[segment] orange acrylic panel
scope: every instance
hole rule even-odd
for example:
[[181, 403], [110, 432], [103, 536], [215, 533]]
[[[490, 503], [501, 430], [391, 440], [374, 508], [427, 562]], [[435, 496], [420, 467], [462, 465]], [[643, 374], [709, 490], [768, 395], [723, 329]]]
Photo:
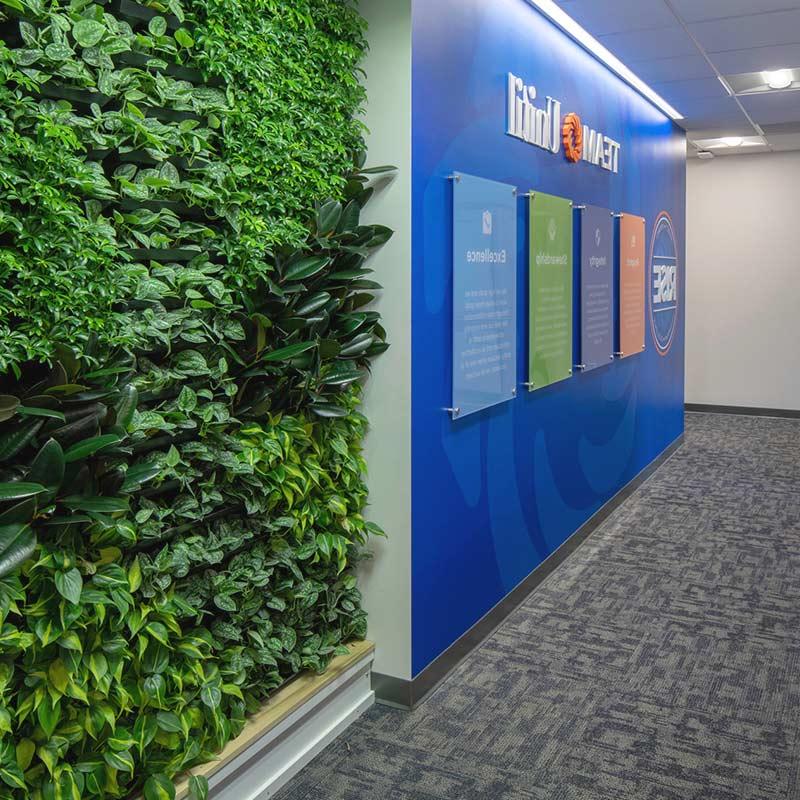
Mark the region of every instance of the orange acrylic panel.
[[643, 351], [645, 347], [645, 248], [646, 230], [644, 218], [628, 214], [622, 214], [620, 219], [619, 254], [619, 355], [624, 358]]

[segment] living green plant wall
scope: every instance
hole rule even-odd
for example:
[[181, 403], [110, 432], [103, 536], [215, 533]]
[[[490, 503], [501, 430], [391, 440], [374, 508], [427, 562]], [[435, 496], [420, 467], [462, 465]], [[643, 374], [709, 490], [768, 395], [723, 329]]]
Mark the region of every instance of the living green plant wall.
[[[382, 533], [362, 516], [367, 496], [361, 447], [366, 421], [358, 411], [360, 387], [371, 359], [387, 347], [377, 313], [367, 310], [377, 287], [363, 263], [391, 234], [385, 227], [359, 225], [359, 215], [371, 192], [355, 115], [363, 99], [356, 72], [364, 46], [362, 22], [349, 3], [192, 0], [142, 4], [126, 0], [1, 0], [0, 176], [0, 325], [0, 785], [0, 798], [174, 797], [174, 777], [214, 757], [270, 692], [302, 669], [322, 670], [345, 642], [366, 632], [353, 569], [369, 536]], [[192, 779], [194, 796], [206, 796], [205, 781]]]

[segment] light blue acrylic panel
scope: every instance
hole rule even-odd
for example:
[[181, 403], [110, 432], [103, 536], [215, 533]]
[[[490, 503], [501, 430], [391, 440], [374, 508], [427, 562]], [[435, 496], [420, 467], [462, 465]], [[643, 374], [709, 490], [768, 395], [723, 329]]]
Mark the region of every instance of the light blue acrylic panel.
[[517, 265], [517, 188], [508, 184], [459, 173], [451, 177], [453, 188], [453, 271], [452, 400], [451, 415], [456, 420], [511, 399], [516, 395]]

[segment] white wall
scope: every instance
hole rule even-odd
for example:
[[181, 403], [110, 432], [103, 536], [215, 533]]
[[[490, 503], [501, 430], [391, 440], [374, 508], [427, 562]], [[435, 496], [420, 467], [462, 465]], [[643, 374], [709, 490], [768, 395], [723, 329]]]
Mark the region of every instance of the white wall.
[[367, 514], [385, 529], [389, 539], [374, 542], [374, 558], [361, 569], [361, 586], [369, 619], [368, 637], [377, 644], [374, 671], [409, 681], [411, 671], [411, 304], [411, 0], [360, 0], [359, 9], [370, 25], [368, 36], [370, 49], [364, 65], [369, 103], [364, 119], [371, 132], [367, 137], [368, 166], [391, 164], [399, 168], [393, 179], [375, 181], [376, 191], [361, 217], [365, 223], [384, 224], [396, 230], [392, 240], [370, 259], [375, 278], [385, 289], [375, 307], [381, 312], [391, 348], [373, 362], [373, 374], [366, 388], [364, 411], [371, 423], [365, 453], [369, 469], [370, 507]]
[[800, 410], [800, 357], [798, 353], [798, 314], [800, 295], [800, 152], [719, 157], [706, 161], [689, 159], [687, 173], [686, 402], [707, 404]]

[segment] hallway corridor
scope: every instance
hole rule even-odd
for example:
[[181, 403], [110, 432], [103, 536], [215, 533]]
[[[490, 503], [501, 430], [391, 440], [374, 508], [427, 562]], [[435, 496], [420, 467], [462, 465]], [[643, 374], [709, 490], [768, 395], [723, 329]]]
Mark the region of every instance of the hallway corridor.
[[800, 798], [800, 497], [800, 421], [688, 413], [685, 444], [519, 607], [425, 702], [412, 713], [376, 706], [317, 758], [277, 796], [282, 800], [769, 800]]

